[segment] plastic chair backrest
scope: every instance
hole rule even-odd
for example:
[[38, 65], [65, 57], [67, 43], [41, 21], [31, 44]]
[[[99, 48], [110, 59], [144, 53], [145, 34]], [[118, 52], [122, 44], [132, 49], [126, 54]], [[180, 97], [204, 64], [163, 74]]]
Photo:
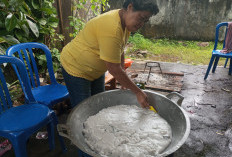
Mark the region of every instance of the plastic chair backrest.
[[[15, 66], [17, 69], [21, 78], [24, 90], [25, 91], [29, 102], [32, 103], [36, 103], [36, 101], [32, 93], [30, 83], [29, 85], [29, 80], [27, 72], [25, 66], [22, 61], [17, 58], [9, 56], [2, 55], [1, 57], [0, 55], [0, 62], [1, 66], [3, 63], [10, 63], [10, 64]], [[0, 100], [1, 98], [0, 113], [1, 113], [8, 109], [12, 107], [12, 102], [7, 84], [2, 68], [0, 68]]]
[[[24, 63], [28, 71], [29, 79], [30, 77], [31, 86], [34, 88], [40, 86], [40, 82], [39, 77], [38, 68], [37, 64], [35, 60], [35, 55], [33, 51], [35, 51], [35, 49], [39, 49], [43, 51], [44, 52], [46, 57], [47, 65], [49, 76], [50, 76], [51, 84], [57, 84], [54, 73], [52, 59], [51, 53], [47, 46], [43, 44], [34, 42], [31, 42], [27, 43], [22, 43], [14, 45], [9, 48], [8, 48], [6, 53], [8, 56], [12, 56], [19, 57]], [[20, 81], [21, 83], [21, 80]]]
[[223, 46], [222, 50], [225, 46], [225, 41], [227, 33], [228, 27], [228, 22], [225, 22], [217, 24], [216, 28], [215, 37], [215, 41], [214, 50], [218, 49], [217, 48], [218, 41], [219, 35], [219, 31], [222, 26], [225, 26], [226, 28], [225, 34], [223, 42]]

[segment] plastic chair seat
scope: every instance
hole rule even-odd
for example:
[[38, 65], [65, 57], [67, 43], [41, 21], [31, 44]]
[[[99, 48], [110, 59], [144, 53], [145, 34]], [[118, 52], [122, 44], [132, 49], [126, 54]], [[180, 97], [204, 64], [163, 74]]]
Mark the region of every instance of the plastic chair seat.
[[[67, 90], [66, 86], [59, 84], [49, 84], [51, 85], [40, 86], [33, 89], [32, 88], [32, 92], [36, 101], [40, 103], [48, 105], [48, 107], [52, 107], [55, 104], [62, 101], [63, 100], [67, 99], [69, 96], [68, 90]], [[54, 99], [55, 98], [57, 99]]]
[[26, 105], [23, 105], [15, 107], [12, 108], [7, 110], [0, 115], [0, 128], [1, 132], [15, 132], [24, 131], [28, 129], [32, 128], [36, 126], [42, 122], [47, 121], [48, 117], [48, 116], [51, 112], [48, 107], [38, 104], [30, 104]]
[[213, 50], [212, 53], [213, 55], [217, 55], [221, 57], [230, 58], [231, 57], [232, 59], [232, 50], [230, 53], [226, 53], [226, 54], [219, 52], [222, 50]]

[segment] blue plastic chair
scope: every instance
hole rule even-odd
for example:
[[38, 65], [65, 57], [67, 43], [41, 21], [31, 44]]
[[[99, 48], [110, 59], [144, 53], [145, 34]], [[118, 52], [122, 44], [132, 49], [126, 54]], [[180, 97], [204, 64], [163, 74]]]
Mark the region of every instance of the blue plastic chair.
[[[57, 120], [55, 113], [45, 105], [38, 104], [33, 96], [29, 82], [29, 80], [26, 69], [22, 61], [17, 58], [8, 56], [0, 56], [0, 64], [7, 63], [13, 65], [17, 68], [22, 81], [24, 90], [27, 95], [28, 104], [20, 105], [22, 106], [13, 107], [11, 98], [6, 82], [2, 68], [0, 68], [0, 97], [1, 101], [0, 110], [0, 136], [6, 138], [10, 140], [13, 146], [16, 157], [27, 157], [27, 152], [26, 147], [27, 141], [31, 135], [37, 132], [41, 128], [47, 125], [48, 136], [49, 144], [50, 149], [54, 149], [55, 145], [54, 140], [54, 126], [56, 131]], [[63, 150], [64, 152], [66, 149], [63, 140], [62, 136], [58, 136]]]
[[[44, 104], [51, 108], [56, 104], [60, 102], [61, 102], [69, 97], [69, 94], [67, 89], [66, 86], [59, 84], [56, 80], [54, 74], [52, 60], [51, 53], [47, 46], [40, 43], [31, 42], [27, 43], [22, 43], [15, 45], [14, 45], [7, 49], [6, 55], [13, 56], [20, 58], [24, 63], [27, 68], [32, 88], [32, 93], [34, 96], [37, 102]], [[51, 84], [43, 86], [41, 86], [39, 78], [38, 67], [36, 63], [34, 55], [35, 51], [35, 49], [39, 49], [43, 51], [45, 54], [47, 62], [47, 66], [49, 75], [50, 76]], [[18, 78], [20, 78], [19, 75]]]
[[[232, 63], [232, 59], [231, 61], [232, 55], [232, 50], [230, 53], [224, 54], [220, 52], [225, 46], [225, 41], [227, 33], [228, 26], [228, 22], [222, 22], [224, 23], [219, 23], [216, 27], [215, 42], [214, 49], [213, 49], [211, 58], [205, 75], [204, 79], [208, 79], [207, 78], [213, 64], [213, 66], [212, 73], [216, 72], [215, 71], [220, 57], [226, 58], [226, 61], [224, 66], [225, 68], [228, 60], [229, 58], [230, 60], [229, 71], [229, 75], [231, 75], [232, 68], [231, 70]], [[226, 26], [226, 30], [223, 44], [223, 48], [219, 50], [217, 48], [219, 33], [219, 29], [224, 26], [225, 28]]]

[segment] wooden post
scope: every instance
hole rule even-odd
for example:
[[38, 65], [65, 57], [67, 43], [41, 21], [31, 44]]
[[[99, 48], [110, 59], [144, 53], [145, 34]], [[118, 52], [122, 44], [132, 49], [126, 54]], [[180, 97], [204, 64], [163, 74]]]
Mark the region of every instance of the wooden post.
[[[62, 9], [62, 5], [61, 0], [57, 0], [57, 7], [59, 19], [59, 23], [60, 29], [59, 28], [60, 32], [59, 33], [63, 35], [64, 35], [63, 22], [63, 15], [61, 7]], [[62, 46], [64, 46], [64, 41], [62, 41]]]
[[70, 31], [71, 33], [72, 31], [71, 27], [70, 29], [66, 29], [68, 26], [69, 28], [69, 22], [70, 22], [68, 18], [70, 16], [72, 16], [71, 4], [72, 0], [56, 0], [58, 16], [59, 16], [59, 30], [60, 34], [64, 35], [65, 39], [62, 43], [63, 47], [64, 46], [71, 41], [72, 38], [69, 35]]

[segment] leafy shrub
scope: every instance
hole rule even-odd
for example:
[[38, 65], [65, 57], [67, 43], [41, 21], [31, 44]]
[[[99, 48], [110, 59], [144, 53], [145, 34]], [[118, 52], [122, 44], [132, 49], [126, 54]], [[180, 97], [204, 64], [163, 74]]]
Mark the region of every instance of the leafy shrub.
[[[36, 42], [45, 43], [51, 50], [53, 57], [57, 58], [57, 49], [56, 49], [57, 40], [59, 41], [63, 40], [63, 36], [56, 33], [56, 29], [59, 21], [57, 17], [56, 8], [53, 6], [54, 0], [0, 0], [0, 11], [1, 9], [0, 16], [0, 54], [5, 54], [6, 49], [12, 45], [19, 43], [28, 42]], [[45, 63], [40, 62], [41, 65]], [[55, 62], [56, 65], [59, 62]], [[35, 57], [40, 57], [39, 55]]]

